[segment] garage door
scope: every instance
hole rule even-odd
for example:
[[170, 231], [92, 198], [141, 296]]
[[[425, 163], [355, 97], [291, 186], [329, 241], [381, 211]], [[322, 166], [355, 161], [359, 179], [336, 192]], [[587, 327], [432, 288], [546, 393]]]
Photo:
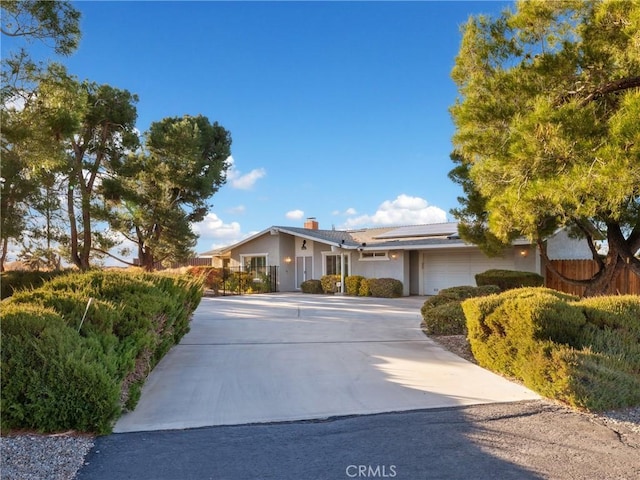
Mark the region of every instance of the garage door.
[[508, 251], [504, 257], [487, 258], [481, 251], [455, 251], [424, 252], [424, 295], [435, 295], [442, 289], [454, 286], [469, 285], [475, 286], [475, 274], [491, 269], [505, 269], [514, 270], [514, 260], [512, 251]]

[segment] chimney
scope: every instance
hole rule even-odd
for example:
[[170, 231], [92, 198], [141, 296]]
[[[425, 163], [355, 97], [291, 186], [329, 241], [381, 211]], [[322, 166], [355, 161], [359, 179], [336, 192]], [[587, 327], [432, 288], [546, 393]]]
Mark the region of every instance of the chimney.
[[319, 223], [317, 222], [315, 217], [308, 217], [304, 224], [304, 228], [308, 229], [317, 230], [319, 229]]

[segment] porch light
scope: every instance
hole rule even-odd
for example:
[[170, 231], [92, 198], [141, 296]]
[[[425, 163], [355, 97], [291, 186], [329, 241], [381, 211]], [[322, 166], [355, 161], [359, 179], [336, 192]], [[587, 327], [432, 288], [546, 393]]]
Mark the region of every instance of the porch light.
[[302, 246], [301, 245], [301, 250], [305, 250], [307, 249], [306, 244], [306, 239], [303, 239]]
[[390, 256], [392, 259], [396, 259], [398, 256], [397, 252], [393, 251], [395, 252], [391, 252]]
[[528, 249], [522, 249], [520, 250], [520, 254], [522, 257], [526, 257], [528, 254]]
[[292, 262], [292, 258], [288, 256], [284, 258], [284, 262], [288, 264]]

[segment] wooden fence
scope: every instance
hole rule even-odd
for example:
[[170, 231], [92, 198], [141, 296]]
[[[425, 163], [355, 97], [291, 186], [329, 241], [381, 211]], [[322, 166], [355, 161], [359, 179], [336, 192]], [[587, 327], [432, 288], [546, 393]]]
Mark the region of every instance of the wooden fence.
[[[169, 267], [165, 266], [161, 262], [157, 262], [153, 265], [155, 270], [163, 270], [167, 268], [177, 268], [191, 266], [212, 266], [212, 259], [208, 257], [193, 257], [182, 263], [173, 262]], [[136, 265], [140, 265], [137, 258], [132, 261]]]
[[[552, 263], [557, 270], [564, 275], [570, 278], [579, 279], [590, 279], [598, 270], [598, 266], [596, 262], [592, 260], [553, 260]], [[640, 277], [634, 273], [631, 269], [625, 266], [607, 293], [612, 294], [633, 294], [640, 295]], [[554, 274], [547, 267], [546, 272], [546, 286], [563, 292], [581, 296], [586, 287], [567, 284]]]

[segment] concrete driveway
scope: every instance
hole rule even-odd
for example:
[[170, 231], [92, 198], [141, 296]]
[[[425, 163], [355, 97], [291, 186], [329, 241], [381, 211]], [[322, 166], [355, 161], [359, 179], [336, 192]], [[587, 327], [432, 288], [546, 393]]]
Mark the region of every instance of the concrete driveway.
[[271, 294], [236, 297], [204, 298], [194, 315], [190, 332], [170, 351], [149, 376], [136, 409], [120, 418], [114, 429], [115, 433], [314, 419], [351, 415], [418, 410], [433, 408], [539, 399], [535, 393], [466, 361], [440, 347], [425, 336], [420, 329], [420, 309], [424, 297], [389, 299], [293, 294]]

